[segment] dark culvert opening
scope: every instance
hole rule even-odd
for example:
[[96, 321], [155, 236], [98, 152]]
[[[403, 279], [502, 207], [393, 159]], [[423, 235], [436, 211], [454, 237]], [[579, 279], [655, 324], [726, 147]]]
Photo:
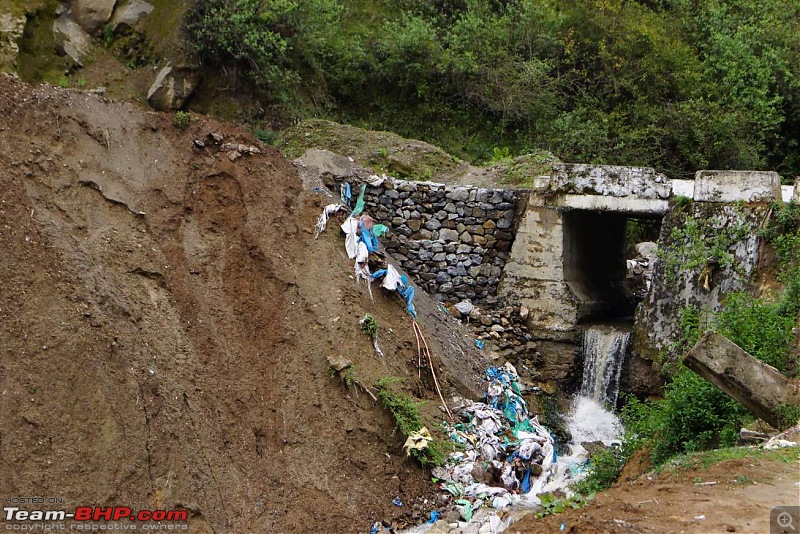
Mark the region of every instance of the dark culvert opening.
[[[637, 305], [642, 299], [646, 290], [644, 286], [644, 277], [629, 277], [628, 260], [640, 255], [635, 245], [647, 241], [656, 242], [660, 231], [661, 217], [644, 215], [601, 212], [585, 210], [571, 210], [564, 213], [563, 221], [564, 251], [564, 279], [578, 301], [578, 322], [583, 323], [619, 320], [632, 317]], [[643, 262], [642, 272], [647, 268], [647, 262]]]

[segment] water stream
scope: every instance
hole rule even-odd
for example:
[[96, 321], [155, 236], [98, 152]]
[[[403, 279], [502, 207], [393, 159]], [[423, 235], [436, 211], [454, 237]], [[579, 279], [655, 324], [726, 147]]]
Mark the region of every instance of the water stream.
[[583, 377], [580, 395], [615, 408], [618, 397], [620, 376], [630, 337], [630, 333], [617, 327], [606, 325], [597, 325], [586, 328], [583, 335], [582, 348], [584, 359]]

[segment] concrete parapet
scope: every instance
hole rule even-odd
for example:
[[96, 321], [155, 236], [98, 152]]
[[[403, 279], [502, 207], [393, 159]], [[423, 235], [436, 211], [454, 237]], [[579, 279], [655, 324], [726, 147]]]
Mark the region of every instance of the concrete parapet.
[[736, 171], [702, 170], [695, 173], [694, 200], [700, 202], [735, 202], [739, 201], [752, 202], [769, 202], [781, 199], [781, 187], [779, 175], [775, 172], [759, 171]]
[[555, 164], [553, 168], [549, 185], [550, 192], [554, 194], [585, 195], [595, 195], [617, 197], [633, 197], [643, 199], [668, 199], [671, 194], [671, 183], [669, 179], [651, 168], [641, 167], [608, 166], [581, 164]]

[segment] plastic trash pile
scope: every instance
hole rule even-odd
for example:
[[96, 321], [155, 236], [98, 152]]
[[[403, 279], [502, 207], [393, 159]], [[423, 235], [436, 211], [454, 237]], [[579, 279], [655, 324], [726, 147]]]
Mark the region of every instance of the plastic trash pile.
[[433, 470], [433, 476], [440, 480], [440, 488], [454, 495], [457, 508], [463, 520], [469, 522], [475, 511], [485, 505], [495, 509], [501, 509], [520, 501], [523, 495], [542, 487], [556, 458], [553, 438], [549, 431], [539, 423], [537, 416], [531, 417], [521, 396], [516, 369], [508, 362], [503, 368], [490, 367], [486, 372], [487, 386], [483, 402], [468, 402], [457, 412], [460, 422], [448, 428], [450, 439], [464, 446], [464, 451], [452, 453], [444, 465]]

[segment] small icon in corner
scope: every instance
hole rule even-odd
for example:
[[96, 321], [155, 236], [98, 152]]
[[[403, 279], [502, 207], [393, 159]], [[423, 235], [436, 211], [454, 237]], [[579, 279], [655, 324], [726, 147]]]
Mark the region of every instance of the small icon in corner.
[[778, 506], [772, 509], [770, 517], [770, 534], [789, 534], [791, 533], [800, 534], [799, 527], [800, 529], [800, 506]]

